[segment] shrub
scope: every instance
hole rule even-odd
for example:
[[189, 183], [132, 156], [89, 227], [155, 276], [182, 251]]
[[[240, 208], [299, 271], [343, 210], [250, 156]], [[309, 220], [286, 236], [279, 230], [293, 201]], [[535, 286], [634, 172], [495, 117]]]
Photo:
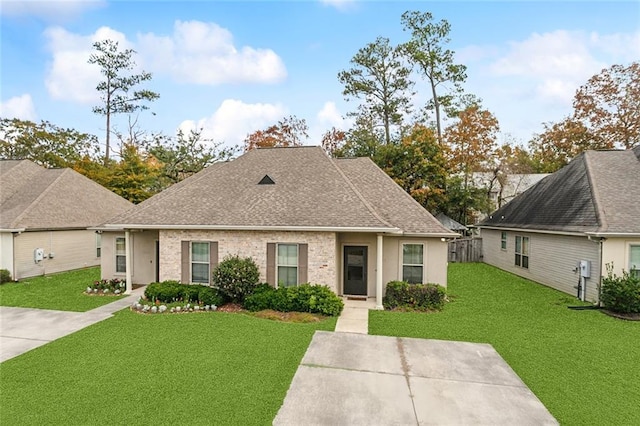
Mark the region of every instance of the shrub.
[[434, 284], [410, 284], [404, 281], [392, 281], [387, 284], [383, 304], [386, 309], [394, 309], [398, 308], [423, 311], [434, 310], [440, 310], [444, 305], [446, 294], [444, 287]]
[[213, 272], [213, 287], [217, 289], [225, 299], [235, 303], [243, 303], [245, 297], [252, 293], [259, 281], [259, 273], [257, 265], [251, 257], [243, 258], [236, 256], [227, 256], [217, 267]]
[[12, 281], [11, 273], [6, 269], [0, 269], [0, 284]]
[[283, 287], [276, 289], [269, 287], [260, 287], [260, 290], [256, 291], [245, 299], [244, 307], [251, 311], [258, 311], [268, 309], [284, 312], [303, 312], [316, 313], [329, 316], [338, 316], [344, 307], [342, 300], [332, 291], [327, 286], [317, 285], [307, 283], [294, 287]]
[[168, 280], [160, 283], [152, 283], [148, 285], [145, 290], [145, 298], [153, 302], [158, 301], [164, 303], [170, 303], [180, 301], [187, 302], [191, 302], [203, 305], [213, 305], [220, 306], [223, 302], [222, 298], [214, 288], [202, 285], [182, 284], [177, 281]]
[[624, 271], [621, 277], [612, 273], [611, 268], [608, 268], [608, 276], [604, 278], [602, 284], [601, 301], [606, 308], [612, 311], [620, 313], [640, 313], [640, 277], [634, 277], [628, 272]]

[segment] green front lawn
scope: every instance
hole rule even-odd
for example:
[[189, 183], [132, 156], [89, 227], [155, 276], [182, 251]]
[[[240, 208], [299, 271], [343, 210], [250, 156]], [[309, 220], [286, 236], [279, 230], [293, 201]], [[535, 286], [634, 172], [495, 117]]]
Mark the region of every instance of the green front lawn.
[[7, 283], [0, 285], [0, 306], [22, 307], [81, 312], [90, 310], [117, 300], [117, 297], [105, 296], [88, 296], [83, 293], [89, 285], [100, 278], [100, 267], [89, 268], [51, 275], [26, 278], [16, 283]]
[[243, 425], [271, 423], [282, 403], [292, 379], [315, 330], [334, 330], [335, 318], [312, 324], [290, 324], [261, 319], [247, 315], [216, 312], [181, 315], [141, 315], [125, 310], [109, 319], [0, 364], [0, 424], [9, 421], [13, 424], [234, 424]]
[[370, 311], [369, 320], [370, 334], [490, 343], [562, 424], [640, 425], [640, 322], [629, 322], [612, 318], [597, 311], [574, 311], [566, 307], [578, 305], [575, 298], [484, 264], [449, 264], [448, 292], [452, 300], [442, 312], [430, 314]]

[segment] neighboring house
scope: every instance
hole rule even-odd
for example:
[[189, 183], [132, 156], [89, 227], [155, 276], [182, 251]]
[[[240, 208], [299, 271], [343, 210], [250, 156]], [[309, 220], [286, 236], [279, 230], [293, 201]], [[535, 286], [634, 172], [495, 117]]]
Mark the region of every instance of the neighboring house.
[[230, 162], [217, 163], [152, 197], [128, 212], [110, 220], [99, 228], [103, 230], [102, 278], [123, 277], [129, 284], [171, 280], [193, 283], [210, 284], [212, 271], [221, 260], [230, 255], [254, 258], [259, 268], [261, 280], [275, 286], [290, 286], [308, 282], [328, 285], [336, 294], [375, 297], [380, 307], [384, 285], [391, 280], [403, 279], [413, 282], [431, 282], [447, 286], [447, 238], [458, 236], [444, 227], [368, 158], [331, 159], [318, 147], [255, 149]]
[[461, 235], [465, 235], [469, 229], [467, 226], [463, 225], [441, 212], [435, 216], [438, 221], [444, 226], [449, 229]]
[[[588, 151], [578, 156], [565, 167], [544, 179], [494, 213], [480, 225], [483, 242], [483, 254], [485, 262], [565, 292], [576, 295], [581, 274], [585, 278], [587, 300], [598, 302], [601, 277], [607, 275], [606, 265], [612, 265], [614, 273], [619, 275], [625, 270], [640, 275], [640, 147], [625, 151]], [[580, 261], [585, 261], [581, 273], [578, 266]]]
[[28, 160], [0, 160], [0, 268], [9, 270], [13, 278], [17, 279], [99, 265], [100, 261], [100, 235], [86, 228], [102, 223], [107, 219], [132, 207], [131, 203], [71, 169], [45, 169]]
[[[487, 194], [493, 210], [498, 209], [550, 174], [498, 174], [483, 172], [475, 172], [472, 177], [473, 185], [477, 188], [485, 190]], [[479, 216], [480, 221], [485, 220], [486, 216], [484, 213]]]

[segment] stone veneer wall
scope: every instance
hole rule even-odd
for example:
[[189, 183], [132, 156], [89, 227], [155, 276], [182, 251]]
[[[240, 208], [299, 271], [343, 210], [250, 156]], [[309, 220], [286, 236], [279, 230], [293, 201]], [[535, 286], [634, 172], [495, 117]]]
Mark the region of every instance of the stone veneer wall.
[[328, 286], [337, 293], [336, 238], [336, 234], [329, 232], [244, 231], [170, 230], [161, 230], [159, 234], [160, 256], [160, 280], [181, 280], [181, 241], [218, 241], [218, 257], [221, 262], [227, 255], [239, 255], [243, 257], [252, 257], [259, 267], [261, 283], [266, 281], [266, 259], [267, 243], [289, 243], [308, 244], [308, 278], [309, 282]]

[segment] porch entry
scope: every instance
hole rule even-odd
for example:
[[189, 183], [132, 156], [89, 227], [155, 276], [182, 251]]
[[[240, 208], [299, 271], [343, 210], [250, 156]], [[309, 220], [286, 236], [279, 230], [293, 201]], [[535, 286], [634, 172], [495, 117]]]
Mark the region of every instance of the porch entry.
[[343, 294], [348, 295], [367, 296], [367, 256], [368, 246], [344, 246], [343, 271], [344, 269], [343, 284]]

